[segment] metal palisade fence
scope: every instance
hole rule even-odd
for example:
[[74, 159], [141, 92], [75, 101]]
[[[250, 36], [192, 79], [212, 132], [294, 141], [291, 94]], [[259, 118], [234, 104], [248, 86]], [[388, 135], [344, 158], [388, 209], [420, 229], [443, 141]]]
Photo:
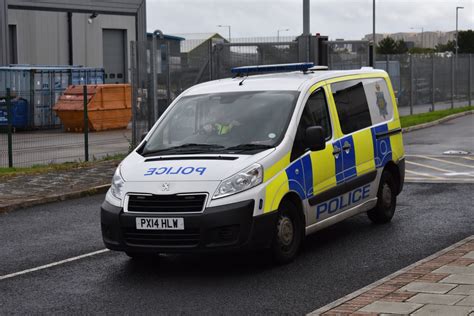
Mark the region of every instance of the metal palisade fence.
[[[121, 129], [106, 130], [103, 126], [109, 126], [114, 117], [92, 109], [89, 113], [90, 134], [85, 135], [85, 128], [72, 130], [53, 108], [56, 103], [64, 95], [66, 88], [72, 85], [95, 84], [103, 82], [103, 70], [77, 67], [44, 67], [32, 70], [10, 67], [2, 73], [0, 68], [0, 167], [25, 167], [34, 165], [100, 159], [118, 154], [126, 154], [140, 142], [142, 135], [150, 129], [174, 99], [191, 86], [208, 81], [231, 77], [230, 68], [247, 65], [260, 65], [311, 61], [328, 65], [331, 70], [359, 69], [370, 65], [371, 56], [369, 43], [365, 41], [330, 41], [315, 45], [308, 37], [274, 37], [233, 39], [231, 43], [223, 37], [215, 36], [189, 39], [174, 43], [164, 40], [154, 43], [151, 38], [145, 42], [131, 42], [129, 56], [131, 96], [127, 97], [131, 105], [129, 124]], [[474, 55], [444, 53], [428, 55], [376, 55], [375, 68], [384, 69], [389, 73], [397, 98], [401, 115], [406, 115], [462, 106], [471, 105], [474, 97], [473, 79], [474, 73]], [[7, 108], [6, 88], [10, 88], [10, 113]], [[84, 99], [76, 95], [70, 98], [76, 98], [80, 104]], [[83, 115], [82, 107], [78, 105], [79, 115]]]
[[[132, 43], [132, 52], [137, 58], [141, 53], [148, 57], [142, 59], [143, 64], [132, 63], [132, 72], [135, 73], [133, 85], [137, 102], [134, 118], [134, 144], [138, 142], [142, 134], [149, 130], [158, 117], [175, 98], [186, 89], [196, 84], [212, 80], [231, 77], [231, 68], [246, 65], [258, 65], [299, 62], [307, 60], [305, 47], [301, 45], [304, 39], [293, 37], [274, 38], [257, 38], [233, 39], [231, 43], [222, 38], [197, 39], [181, 41], [179, 53], [170, 51], [166, 44], [157, 47], [156, 53], [151, 48], [151, 43]], [[454, 55], [450, 53], [425, 55], [412, 54], [396, 55], [376, 55], [375, 68], [386, 70], [391, 78], [399, 105], [401, 116], [455, 107], [471, 105], [474, 94], [473, 84], [474, 68], [474, 56], [467, 54]], [[331, 41], [325, 43], [320, 49], [319, 53], [326, 53], [325, 60], [330, 70], [358, 69], [370, 65], [370, 47], [367, 41]], [[310, 57], [316, 54], [312, 50], [308, 61], [315, 61]], [[150, 75], [155, 68], [156, 76]], [[157, 62], [152, 66], [152, 59]]]

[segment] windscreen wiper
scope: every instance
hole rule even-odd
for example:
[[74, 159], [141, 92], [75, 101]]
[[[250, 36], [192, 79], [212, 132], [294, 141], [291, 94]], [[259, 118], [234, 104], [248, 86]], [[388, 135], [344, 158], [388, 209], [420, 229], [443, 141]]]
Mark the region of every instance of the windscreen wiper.
[[241, 144], [239, 145], [226, 148], [226, 150], [237, 151], [241, 151], [267, 149], [274, 148], [274, 146], [262, 144], [255, 144], [250, 143], [246, 144]]
[[209, 150], [222, 149], [226, 147], [220, 145], [214, 144], [205, 144], [189, 143], [185, 143], [187, 144], [160, 149], [149, 151], [144, 151], [142, 155], [147, 156], [161, 153], [168, 152], [166, 153], [173, 152], [181, 153], [186, 152], [193, 152], [194, 154], [194, 151], [201, 152], [204, 150]]

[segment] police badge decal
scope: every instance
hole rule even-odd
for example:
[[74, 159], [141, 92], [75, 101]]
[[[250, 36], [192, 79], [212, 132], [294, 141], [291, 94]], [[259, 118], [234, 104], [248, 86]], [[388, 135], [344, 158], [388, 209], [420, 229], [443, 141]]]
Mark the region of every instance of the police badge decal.
[[381, 90], [380, 92], [380, 86], [377, 82], [375, 86], [376, 90], [375, 94], [376, 96], [376, 102], [379, 109], [379, 113], [385, 120], [386, 118], [387, 115], [388, 117], [387, 104], [387, 103], [385, 99], [384, 94]]

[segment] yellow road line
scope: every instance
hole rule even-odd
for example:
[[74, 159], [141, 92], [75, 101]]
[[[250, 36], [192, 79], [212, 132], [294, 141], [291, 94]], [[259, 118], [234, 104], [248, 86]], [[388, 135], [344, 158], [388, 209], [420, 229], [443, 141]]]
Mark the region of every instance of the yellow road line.
[[415, 157], [432, 160], [441, 162], [454, 165], [470, 168], [473, 168], [474, 170], [474, 166], [460, 163], [455, 162], [447, 160], [437, 158], [429, 156], [418, 155], [414, 155], [410, 157]]
[[455, 173], [455, 171], [448, 170], [431, 166], [413, 162], [411, 161], [406, 161], [407, 163], [418, 166], [425, 168], [427, 168], [442, 172], [447, 173]]
[[425, 177], [436, 179], [444, 179], [440, 177], [439, 177], [424, 173], [421, 173], [413, 171], [407, 169], [406, 172], [409, 173]]

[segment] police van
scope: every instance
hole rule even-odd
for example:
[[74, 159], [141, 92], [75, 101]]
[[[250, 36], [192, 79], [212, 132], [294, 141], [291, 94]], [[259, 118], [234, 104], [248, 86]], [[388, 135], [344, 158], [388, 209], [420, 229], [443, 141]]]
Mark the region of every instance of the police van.
[[308, 63], [233, 68], [235, 77], [196, 85], [183, 93], [174, 101], [144, 138], [139, 146], [119, 164], [101, 210], [101, 223], [103, 239], [107, 248], [125, 252], [133, 258], [153, 253], [173, 253], [219, 251], [241, 249], [268, 248], [278, 263], [293, 260], [306, 235], [365, 211], [371, 221], [378, 224], [390, 222], [394, 214], [397, 196], [402, 190], [405, 172], [404, 153], [400, 122], [394, 94], [387, 72], [366, 67], [359, 70], [339, 71], [323, 70]]

